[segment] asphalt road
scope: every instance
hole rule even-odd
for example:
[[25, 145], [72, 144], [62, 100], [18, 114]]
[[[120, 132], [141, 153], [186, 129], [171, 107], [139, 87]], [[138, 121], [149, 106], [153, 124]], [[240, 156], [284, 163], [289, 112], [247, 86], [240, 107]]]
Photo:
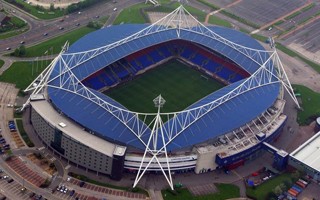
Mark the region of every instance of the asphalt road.
[[[25, 46], [31, 46], [49, 39], [50, 38], [63, 34], [74, 29], [79, 28], [76, 24], [80, 23], [80, 26], [84, 26], [94, 19], [96, 19], [96, 16], [110, 16], [114, 18], [118, 12], [119, 12], [124, 8], [140, 2], [145, 2], [142, 0], [122, 0], [112, 4], [112, 0], [106, 3], [101, 3], [94, 6], [81, 12], [81, 14], [75, 13], [71, 14], [58, 19], [52, 20], [39, 20], [31, 17], [23, 11], [18, 9], [7, 3], [3, 1], [2, 3], [4, 8], [14, 15], [24, 19], [30, 26], [30, 30], [26, 32], [16, 36], [7, 39], [1, 40], [0, 47], [0, 54], [8, 52], [6, 48], [10, 47], [11, 51], [20, 46], [20, 42], [23, 41], [25, 42]], [[113, 10], [115, 7], [118, 9], [115, 13]], [[112, 20], [108, 20], [108, 22], [112, 23]], [[63, 26], [63, 30], [58, 29]], [[47, 32], [47, 36], [43, 35]], [[14, 13], [11, 11], [14, 10]], [[63, 22], [61, 19], [63, 18]]]

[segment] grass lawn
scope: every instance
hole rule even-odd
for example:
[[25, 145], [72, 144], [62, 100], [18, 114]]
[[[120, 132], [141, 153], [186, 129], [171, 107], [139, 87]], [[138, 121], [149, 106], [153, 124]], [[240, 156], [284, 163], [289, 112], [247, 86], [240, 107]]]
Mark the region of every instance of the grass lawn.
[[130, 7], [123, 9], [120, 13], [116, 18], [113, 23], [115, 25], [123, 23], [132, 23], [141, 24], [146, 23], [148, 22], [141, 10], [142, 8], [146, 8], [151, 6], [149, 4], [141, 3], [140, 4], [136, 4]]
[[109, 90], [104, 93], [119, 102], [130, 110], [141, 112], [156, 112], [157, 110], [154, 105], [153, 101], [160, 93], [166, 101], [162, 111], [165, 112], [177, 111], [182, 110], [203, 97], [223, 87], [223, 85], [213, 79], [209, 78], [207, 79], [203, 77], [201, 73], [177, 61], [170, 61], [155, 68], [139, 76], [135, 79], [115, 88]]
[[266, 43], [266, 42], [268, 39], [269, 38], [262, 35], [257, 34], [253, 34], [250, 36], [257, 40], [262, 41], [260, 42]]
[[11, 65], [9, 69], [8, 69], [1, 75], [0, 76], [0, 81], [5, 82], [16, 84], [16, 87], [23, 90], [24, 89], [42, 72], [49, 63], [49, 61], [37, 61], [39, 62], [33, 61], [35, 62], [15, 62]]
[[172, 192], [169, 188], [169, 190], [162, 190], [162, 195], [164, 200], [224, 200], [226, 199], [240, 197], [240, 191], [238, 187], [234, 185], [228, 184], [216, 184], [216, 186], [218, 190], [218, 192], [211, 194], [200, 196], [193, 196], [186, 188], [176, 189], [176, 193]]
[[214, 15], [211, 15], [209, 18], [209, 19], [208, 23], [220, 26], [228, 27], [231, 28], [232, 26], [230, 22], [229, 24], [229, 22], [218, 17]]
[[273, 189], [279, 185], [287, 181], [290, 182], [292, 182], [292, 174], [288, 173], [283, 173], [285, 174], [282, 174], [269, 180], [258, 186], [254, 189], [250, 187], [249, 186], [246, 190], [246, 193], [248, 197], [253, 197], [257, 200], [265, 200], [267, 197], [268, 193], [272, 192]]
[[300, 85], [293, 85], [293, 87], [295, 91], [295, 93], [300, 93], [301, 95], [302, 101], [302, 105], [300, 105], [303, 109], [303, 111], [299, 111], [297, 120], [300, 125], [307, 125], [311, 123], [311, 122], [315, 120], [315, 118], [320, 116], [320, 93], [317, 93], [310, 89], [304, 86]]
[[28, 146], [29, 147], [34, 147], [34, 146], [33, 142], [32, 142], [27, 134], [24, 129], [22, 119], [16, 119], [16, 123], [20, 134], [22, 138]]
[[4, 61], [2, 60], [0, 60], [0, 68], [4, 65]]
[[43, 56], [46, 51], [49, 51], [49, 54], [56, 54], [60, 52], [61, 51], [61, 47], [65, 44], [66, 41], [69, 41], [70, 45], [75, 42], [80, 38], [89, 33], [96, 30], [96, 29], [86, 27], [82, 27], [80, 28], [49, 40], [34, 46], [26, 48], [26, 57], [30, 57]]
[[[26, 1], [20, 0], [15, 0], [16, 3], [12, 3], [17, 6], [34, 16], [40, 19], [52, 19], [63, 16], [64, 14], [64, 10], [62, 9], [55, 9], [52, 11], [45, 9], [41, 7], [36, 6], [26, 3]], [[9, 0], [5, 0], [7, 1]]]

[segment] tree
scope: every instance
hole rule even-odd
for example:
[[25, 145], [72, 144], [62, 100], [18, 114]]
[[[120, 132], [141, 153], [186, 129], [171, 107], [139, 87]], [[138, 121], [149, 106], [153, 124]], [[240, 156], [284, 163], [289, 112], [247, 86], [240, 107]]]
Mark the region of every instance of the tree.
[[54, 5], [52, 2], [50, 5], [50, 11], [54, 11], [55, 10]]
[[282, 189], [281, 189], [280, 185], [279, 185], [275, 187], [273, 191], [276, 195], [279, 195], [283, 193]]
[[25, 56], [26, 54], [26, 49], [24, 45], [21, 45], [19, 48], [19, 56]]

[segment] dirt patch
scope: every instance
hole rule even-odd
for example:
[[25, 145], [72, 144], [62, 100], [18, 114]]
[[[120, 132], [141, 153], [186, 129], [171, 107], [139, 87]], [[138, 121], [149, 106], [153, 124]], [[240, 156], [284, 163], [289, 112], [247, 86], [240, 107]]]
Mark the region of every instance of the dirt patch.
[[57, 171], [55, 167], [53, 167], [53, 163], [49, 160], [46, 158], [41, 157], [41, 158], [36, 156], [35, 154], [28, 154], [27, 157], [28, 159], [34, 163], [34, 164], [38, 166], [43, 170], [49, 174], [52, 175]]
[[20, 148], [25, 146], [18, 133], [17, 132], [13, 132], [11, 135], [13, 139], [16, 144], [17, 148]]

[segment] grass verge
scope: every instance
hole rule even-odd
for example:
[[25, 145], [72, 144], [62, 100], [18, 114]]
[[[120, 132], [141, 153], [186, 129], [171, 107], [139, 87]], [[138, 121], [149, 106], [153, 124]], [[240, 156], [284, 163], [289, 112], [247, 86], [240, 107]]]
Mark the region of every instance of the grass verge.
[[314, 121], [316, 118], [320, 116], [320, 93], [315, 92], [307, 87], [302, 85], [293, 85], [293, 86], [295, 93], [297, 93], [301, 94], [301, 98], [302, 102], [301, 106], [303, 110], [298, 112], [298, 116], [297, 121], [300, 125], [307, 125]]
[[268, 37], [263, 36], [258, 34], [252, 34], [251, 37], [253, 37], [255, 39], [260, 41], [264, 43], [268, 40]]
[[0, 81], [5, 82], [11, 83], [15, 84], [17, 88], [21, 89], [25, 89], [45, 68], [51, 61], [47, 60], [46, 61], [20, 62], [14, 62], [0, 77]]
[[27, 28], [23, 28], [19, 29], [4, 33], [0, 34], [0, 38], [1, 40], [4, 39], [12, 37], [23, 33], [29, 30], [29, 27], [25, 27]]
[[4, 65], [4, 61], [2, 60], [0, 60], [0, 68]]
[[296, 57], [298, 58], [307, 64], [311, 67], [316, 71], [319, 73], [320, 73], [320, 65], [307, 59], [298, 53], [295, 52], [286, 47], [279, 43], [276, 43], [276, 48], [282, 51], [288, 55], [292, 57]]
[[135, 187], [137, 188], [126, 187], [113, 185], [108, 183], [100, 182], [89, 178], [83, 175], [78, 174], [71, 172], [69, 172], [68, 175], [75, 178], [80, 180], [83, 181], [97, 185], [110, 188], [121, 190], [129, 191], [129, 192], [145, 194], [145, 195], [149, 196], [147, 191], [141, 188]]
[[197, 1], [211, 8], [213, 11], [218, 10], [221, 8], [205, 0], [199, 0]]
[[209, 18], [208, 23], [213, 24], [220, 26], [229, 27], [227, 28], [232, 28], [232, 27], [231, 23], [218, 17], [214, 15], [211, 15]]
[[34, 146], [33, 142], [32, 142], [27, 134], [24, 129], [22, 119], [17, 119], [15, 120], [17, 125], [17, 126], [19, 130], [19, 132], [23, 140], [24, 140], [28, 147], [34, 147]]
[[70, 45], [77, 41], [78, 39], [91, 32], [97, 30], [93, 28], [83, 27], [80, 28], [75, 30], [67, 33], [63, 35], [56, 37], [44, 42], [31, 47], [26, 48], [26, 56], [24, 57], [32, 57], [43, 56], [47, 50], [50, 54], [56, 54], [60, 52], [61, 51], [61, 47], [65, 44], [66, 41], [69, 41]]
[[176, 189], [172, 192], [171, 189], [162, 190], [162, 195], [164, 200], [180, 200], [184, 199], [191, 200], [224, 200], [226, 199], [240, 197], [240, 191], [238, 187], [234, 185], [230, 184], [216, 184], [216, 186], [218, 190], [218, 192], [211, 194], [199, 196], [193, 196], [189, 191], [187, 188], [180, 188]]
[[224, 10], [223, 10], [219, 13], [221, 13], [227, 16], [240, 22], [251, 27], [256, 28], [254, 29], [259, 29], [260, 27], [259, 25], [249, 21], [234, 14], [228, 11]]

